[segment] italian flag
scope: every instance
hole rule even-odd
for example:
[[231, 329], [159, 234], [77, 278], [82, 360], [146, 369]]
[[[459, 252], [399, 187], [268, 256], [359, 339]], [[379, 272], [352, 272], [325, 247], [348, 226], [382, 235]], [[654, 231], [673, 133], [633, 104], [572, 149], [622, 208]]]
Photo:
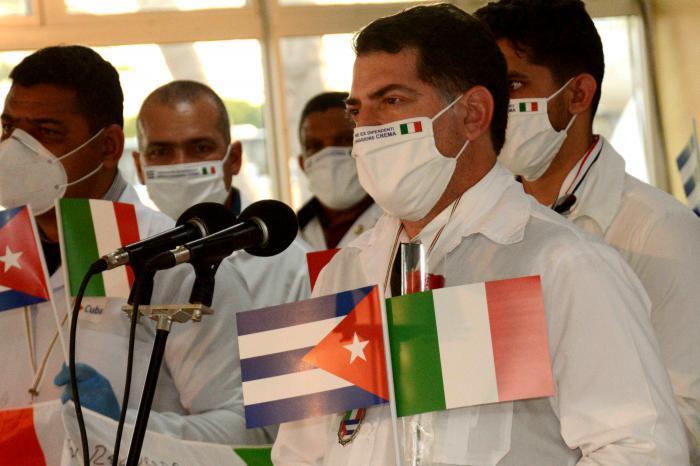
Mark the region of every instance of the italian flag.
[[397, 410], [399, 416], [512, 400], [549, 396], [554, 394], [543, 300], [539, 276], [520, 278], [459, 286], [395, 297], [387, 300], [387, 317]]
[[[117, 249], [140, 239], [136, 214], [133, 205], [102, 200], [86, 199], [60, 199], [58, 207], [59, 230], [63, 262], [71, 296], [76, 296], [82, 279], [92, 263], [100, 257]], [[113, 269], [93, 277], [86, 290], [85, 297], [99, 297], [128, 298], [134, 277], [132, 269], [128, 266]]]
[[406, 123], [400, 125], [400, 132], [402, 135], [415, 133], [422, 132], [422, 125], [420, 121], [416, 121], [414, 122]]
[[538, 102], [534, 101], [530, 102], [522, 102], [518, 103], [517, 107], [517, 111], [520, 112], [537, 112], [538, 110]]
[[216, 174], [216, 167], [214, 166], [210, 166], [208, 167], [203, 167], [202, 170], [202, 175]]

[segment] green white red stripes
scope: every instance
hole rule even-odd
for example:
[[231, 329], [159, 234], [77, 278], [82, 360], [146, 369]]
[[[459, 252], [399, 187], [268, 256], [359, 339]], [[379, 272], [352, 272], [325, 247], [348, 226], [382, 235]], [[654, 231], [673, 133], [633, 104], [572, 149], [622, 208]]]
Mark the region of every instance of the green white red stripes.
[[419, 121], [410, 122], [406, 123], [400, 125], [400, 132], [402, 135], [415, 133], [422, 132], [422, 123]]
[[397, 409], [399, 416], [495, 402], [552, 395], [553, 389], [544, 310], [539, 277], [522, 278], [447, 288], [392, 298], [387, 301], [387, 314]]
[[[138, 225], [134, 205], [101, 200], [73, 199], [60, 199], [59, 204], [59, 214], [61, 226], [62, 245], [71, 297], [76, 295], [81, 281], [91, 264], [100, 257], [125, 245], [139, 240]], [[84, 296], [99, 297], [127, 297], [134, 279], [131, 267], [119, 267], [93, 277]]]
[[509, 113], [536, 113], [540, 111], [546, 111], [547, 107], [547, 99], [511, 99], [509, 103]]

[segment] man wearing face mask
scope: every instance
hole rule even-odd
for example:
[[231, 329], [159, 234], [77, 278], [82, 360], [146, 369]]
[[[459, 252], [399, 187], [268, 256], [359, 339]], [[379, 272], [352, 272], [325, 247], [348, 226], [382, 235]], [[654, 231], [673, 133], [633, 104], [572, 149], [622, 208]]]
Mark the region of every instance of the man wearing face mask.
[[[0, 146], [0, 205], [7, 207], [29, 204], [36, 215], [60, 320], [68, 317], [54, 202], [61, 197], [101, 199], [135, 204], [140, 238], [145, 238], [173, 227], [173, 220], [140, 204], [133, 188], [127, 185], [117, 167], [123, 148], [123, 96], [116, 69], [88, 47], [76, 46], [47, 47], [25, 58], [11, 73], [12, 84], [2, 114], [2, 142]], [[170, 334], [148, 428], [181, 438], [224, 443], [265, 442], [264, 432], [245, 430], [240, 399], [241, 391], [236, 345], [230, 333], [235, 329], [235, 311], [253, 306], [239, 271], [224, 262], [217, 273], [217, 286], [212, 307], [218, 311], [200, 322], [174, 325]], [[0, 407], [20, 406], [61, 397], [64, 402], [71, 397], [67, 372], [59, 346], [54, 340], [59, 336], [49, 302], [0, 313], [0, 340], [5, 347], [0, 353], [0, 363], [6, 375], [0, 387]], [[84, 406], [114, 419], [118, 418], [123, 394], [129, 323], [121, 309], [124, 299], [107, 298], [94, 304], [92, 313], [80, 312], [77, 336], [78, 386]], [[146, 319], [137, 327], [134, 366], [127, 421], [133, 424], [141, 397], [155, 333], [154, 323]], [[188, 265], [157, 274], [152, 303], [186, 303], [195, 277]]]
[[[666, 373], [661, 362], [648, 318], [648, 300], [640, 283], [615, 250], [585, 234], [529, 196], [496, 159], [505, 137], [508, 97], [505, 61], [486, 25], [450, 4], [421, 6], [372, 22], [355, 37], [356, 58], [348, 109], [356, 123], [353, 151], [361, 184], [386, 212], [374, 228], [340, 251], [321, 273], [313, 292], [316, 296], [373, 284], [383, 285], [388, 295], [401, 293], [390, 282], [399, 241], [423, 242], [430, 274], [443, 275], [445, 287], [522, 276], [540, 275], [556, 393], [551, 397], [454, 409], [398, 419], [398, 434], [407, 464], [454, 465], [688, 464], [687, 446]], [[333, 415], [282, 424], [272, 453], [277, 465], [395, 465], [392, 425], [389, 405], [371, 407], [352, 418], [353, 435], [347, 435], [345, 415]]]
[[[204, 84], [192, 81], [177, 80], [157, 88], [143, 102], [137, 122], [139, 151], [132, 153], [140, 181], [146, 185], [149, 195], [159, 209], [175, 219], [189, 207], [200, 202], [221, 202], [238, 216], [241, 212], [242, 202], [240, 191], [233, 186], [233, 177], [240, 172], [242, 161], [242, 147], [240, 141], [231, 141], [230, 122], [224, 103], [214, 91]], [[310, 293], [306, 269], [306, 247], [295, 240], [284, 252], [273, 257], [255, 257], [243, 251], [236, 252], [226, 260], [242, 271], [253, 298], [255, 308], [291, 302], [307, 298]]]
[[303, 152], [299, 157], [299, 162], [309, 181], [309, 187], [314, 196], [298, 213], [302, 238], [315, 250], [320, 250], [345, 246], [365, 231], [372, 228], [382, 213], [381, 209], [367, 194], [359, 182], [356, 167], [351, 155], [353, 132], [353, 124], [345, 112], [345, 100], [349, 94], [342, 92], [326, 92], [313, 97], [305, 106], [301, 114], [299, 129], [299, 137]]
[[692, 457], [695, 463], [700, 463], [700, 290], [696, 283], [700, 273], [700, 222], [692, 211], [665, 193], [626, 174], [624, 160], [604, 138], [592, 133], [592, 123], [600, 97], [604, 68], [603, 48], [594, 24], [580, 0], [502, 0], [480, 9], [476, 14], [490, 26], [507, 61], [510, 87], [510, 112], [505, 145], [499, 158], [504, 165], [521, 178], [525, 190], [546, 206], [551, 206], [581, 228], [603, 239], [618, 250], [638, 276], [651, 300], [651, 319], [691, 445]]

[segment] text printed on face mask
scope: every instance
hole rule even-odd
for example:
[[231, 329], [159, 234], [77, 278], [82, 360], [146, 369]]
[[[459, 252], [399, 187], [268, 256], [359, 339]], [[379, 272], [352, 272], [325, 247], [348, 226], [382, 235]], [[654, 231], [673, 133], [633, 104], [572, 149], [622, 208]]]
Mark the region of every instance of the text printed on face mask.
[[357, 132], [355, 135], [354, 142], [355, 144], [368, 141], [372, 141], [385, 138], [392, 137], [397, 135], [396, 129], [393, 127], [384, 127], [382, 128], [376, 129]]

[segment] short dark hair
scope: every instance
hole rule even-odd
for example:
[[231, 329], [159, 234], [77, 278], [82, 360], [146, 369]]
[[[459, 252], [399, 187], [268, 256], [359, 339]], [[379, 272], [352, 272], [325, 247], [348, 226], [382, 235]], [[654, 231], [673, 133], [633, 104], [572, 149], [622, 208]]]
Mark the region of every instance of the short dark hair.
[[298, 129], [298, 133], [301, 143], [301, 128], [304, 121], [311, 113], [324, 112], [333, 108], [338, 108], [345, 110], [346, 106], [345, 102], [349, 95], [347, 92], [323, 92], [310, 99], [303, 108], [299, 121]]
[[[179, 103], [184, 102], [192, 103], [203, 98], [208, 98], [215, 106], [217, 113], [217, 129], [223, 137], [225, 144], [230, 144], [231, 140], [230, 121], [228, 113], [224, 103], [220, 96], [212, 89], [208, 86], [200, 82], [189, 80], [175, 80], [159, 87], [150, 93], [143, 102], [138, 118], [139, 122], [141, 119], [141, 113], [146, 106], [152, 101], [168, 106], [174, 106]], [[140, 130], [137, 130], [138, 136], [140, 137]]]
[[54, 46], [41, 49], [26, 57], [11, 71], [10, 76], [14, 84], [26, 87], [43, 84], [53, 85], [75, 91], [79, 111], [86, 119], [91, 132], [95, 132], [111, 124], [116, 124], [123, 127], [123, 94], [117, 70], [92, 49], [78, 45], [69, 45], [65, 46]]
[[436, 87], [449, 99], [477, 85], [483, 86], [493, 95], [494, 109], [490, 130], [491, 139], [495, 150], [499, 152], [504, 143], [509, 95], [508, 91], [506, 62], [491, 33], [483, 23], [462, 10], [450, 4], [437, 4], [409, 8], [397, 14], [373, 21], [355, 36], [354, 45], [357, 56], [374, 52], [398, 53], [405, 48], [415, 48], [418, 53], [417, 73], [420, 79]]
[[488, 25], [497, 39], [505, 39], [511, 42], [515, 48], [525, 53], [529, 61], [535, 64], [547, 67], [560, 85], [579, 73], [589, 73], [596, 79], [597, 89], [592, 102], [592, 114], [595, 115], [600, 99], [605, 66], [602, 43], [593, 21], [581, 0], [502, 0], [497, 2], [492, 2], [478, 10], [475, 15]]

